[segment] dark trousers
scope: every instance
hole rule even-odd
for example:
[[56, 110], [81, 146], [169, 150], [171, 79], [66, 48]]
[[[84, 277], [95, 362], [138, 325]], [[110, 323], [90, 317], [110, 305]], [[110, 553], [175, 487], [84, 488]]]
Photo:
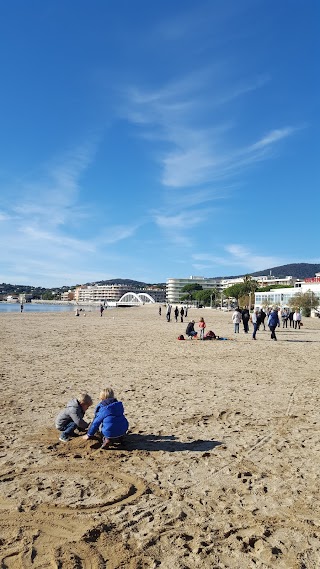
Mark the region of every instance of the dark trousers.
[[269, 326], [269, 327], [271, 331], [271, 339], [277, 340], [275, 332], [276, 326]]
[[297, 329], [297, 328], [300, 329], [300, 321], [296, 320], [294, 323], [294, 328]]
[[287, 324], [288, 320], [287, 319], [283, 319], [283, 328], [287, 328]]
[[259, 329], [259, 325], [258, 323], [254, 323], [253, 326], [253, 334], [252, 336], [255, 340], [257, 330]]
[[243, 320], [243, 324], [244, 332], [247, 333], [248, 333], [249, 329], [249, 320], [245, 319]]

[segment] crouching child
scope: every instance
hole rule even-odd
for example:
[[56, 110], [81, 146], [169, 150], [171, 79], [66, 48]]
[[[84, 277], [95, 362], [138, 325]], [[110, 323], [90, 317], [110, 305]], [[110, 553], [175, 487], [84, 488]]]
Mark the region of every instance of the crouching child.
[[87, 440], [94, 436], [98, 429], [101, 433], [103, 439], [101, 448], [106, 448], [113, 442], [118, 442], [126, 433], [129, 426], [128, 421], [124, 414], [124, 410], [123, 403], [115, 398], [113, 390], [110, 388], [105, 388], [100, 393], [100, 401], [95, 410], [95, 415], [86, 435], [82, 437]]
[[67, 442], [70, 436], [73, 436], [75, 429], [78, 428], [81, 432], [87, 429], [90, 424], [83, 420], [84, 415], [87, 410], [93, 403], [91, 397], [86, 393], [82, 393], [77, 397], [68, 402], [66, 408], [61, 411], [56, 418], [55, 425], [60, 432], [59, 440], [63, 442]]

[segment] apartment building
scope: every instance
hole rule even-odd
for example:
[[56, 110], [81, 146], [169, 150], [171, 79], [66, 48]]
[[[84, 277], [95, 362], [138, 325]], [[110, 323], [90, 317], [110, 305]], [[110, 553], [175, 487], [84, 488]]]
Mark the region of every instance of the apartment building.
[[115, 302], [119, 301], [122, 296], [127, 292], [131, 290], [127, 285], [116, 284], [112, 285], [82, 285], [75, 288], [74, 298], [76, 302], [84, 303], [91, 302]]
[[148, 294], [157, 302], [165, 302], [165, 290], [156, 288], [150, 288], [138, 289], [131, 286], [120, 284], [114, 284], [112, 285], [83, 285], [76, 287], [74, 294], [74, 300], [79, 303], [104, 302], [109, 302], [111, 303], [118, 302], [125, 293], [130, 292], [141, 293], [143, 292]]
[[74, 291], [68, 290], [70, 291], [66, 291], [61, 294], [61, 301], [66, 301], [66, 302], [75, 300], [74, 299]]
[[220, 279], [207, 278], [198, 276], [191, 276], [188, 278], [171, 278], [167, 279], [166, 286], [166, 299], [169, 304], [174, 303], [179, 303], [181, 298], [185, 293], [181, 291], [185, 285], [194, 284], [198, 284], [202, 286], [203, 290], [205, 290], [219, 287]]

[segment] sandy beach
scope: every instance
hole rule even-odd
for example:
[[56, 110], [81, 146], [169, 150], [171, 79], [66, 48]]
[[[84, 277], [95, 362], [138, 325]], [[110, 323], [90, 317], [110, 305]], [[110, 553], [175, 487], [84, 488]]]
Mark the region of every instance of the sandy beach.
[[[240, 329], [240, 334], [234, 335], [231, 314], [213, 310], [189, 310], [188, 319], [204, 316], [208, 329], [231, 339], [227, 341], [177, 341], [178, 335], [185, 332], [186, 323], [166, 322], [164, 308], [159, 318], [157, 304], [138, 308], [107, 310], [101, 319], [98, 310], [76, 318], [73, 313], [31, 313], [1, 314], [1, 404], [0, 549], [1, 569], [141, 569], [245, 568], [314, 569], [320, 568], [319, 435], [320, 319], [305, 319], [302, 330], [278, 329], [278, 342], [271, 341], [269, 331], [258, 331], [256, 343]], [[61, 444], [54, 426], [55, 415], [80, 391], [86, 390], [97, 404], [100, 388], [112, 386], [118, 399], [123, 401], [130, 428], [124, 447], [101, 450], [97, 440], [84, 441], [81, 436]], [[85, 416], [90, 420], [94, 416], [92, 406]]]

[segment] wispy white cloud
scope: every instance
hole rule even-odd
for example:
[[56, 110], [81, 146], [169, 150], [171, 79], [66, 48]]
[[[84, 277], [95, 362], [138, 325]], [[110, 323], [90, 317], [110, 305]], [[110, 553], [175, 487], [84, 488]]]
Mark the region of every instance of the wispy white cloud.
[[207, 218], [209, 214], [209, 210], [194, 210], [192, 211], [183, 211], [174, 215], [167, 215], [158, 213], [154, 215], [154, 220], [157, 226], [165, 232], [165, 234], [169, 241], [184, 246], [192, 246], [192, 234], [195, 228], [203, 223]]
[[135, 88], [128, 89], [125, 95], [125, 103], [121, 111], [128, 120], [141, 127], [141, 135], [167, 144], [167, 149], [158, 154], [158, 160], [162, 169], [161, 181], [164, 186], [174, 188], [196, 187], [231, 178], [247, 167], [267, 158], [275, 144], [293, 134], [296, 129], [290, 126], [275, 129], [251, 144], [232, 146], [230, 141], [236, 125], [220, 121], [217, 111], [223, 106], [233, 102], [237, 99], [263, 87], [271, 79], [266, 75], [261, 75], [247, 81], [237, 82], [229, 78], [229, 82], [219, 77], [220, 71], [206, 69], [161, 88], [157, 91], [151, 91]]
[[6, 222], [11, 220], [12, 219], [12, 215], [9, 214], [5, 212], [1, 212], [0, 210], [0, 222]]
[[43, 229], [38, 229], [32, 226], [25, 226], [19, 230], [23, 235], [23, 237], [35, 243], [40, 243], [44, 246], [55, 246], [60, 248], [60, 255], [63, 254], [63, 256], [68, 257], [76, 251], [80, 251], [83, 253], [95, 252], [95, 248], [94, 244], [88, 240], [71, 238], [65, 235], [46, 231]]
[[262, 255], [258, 255], [254, 253], [250, 250], [243, 246], [238, 244], [230, 244], [225, 247], [226, 251], [233, 257], [234, 262], [247, 266], [251, 271], [255, 271], [266, 268], [283, 264], [284, 261], [285, 260], [275, 256]]
[[254, 272], [266, 269], [270, 267], [280, 265], [286, 262], [285, 259], [275, 256], [263, 255], [257, 254], [241, 244], [231, 244], [224, 247], [224, 253], [219, 255], [203, 254], [194, 254], [193, 257], [195, 267], [200, 268], [200, 267], [215, 270], [217, 266], [224, 267], [234, 267], [242, 270], [238, 272]]
[[[0, 212], [0, 241], [7, 244], [0, 252], [2, 274], [6, 276], [6, 282], [12, 282], [9, 276], [17, 274], [17, 266], [20, 276], [29, 275], [28, 281], [24, 280], [25, 285], [29, 282], [32, 274], [32, 284], [42, 284], [42, 286], [60, 286], [67, 281], [68, 275], [73, 275], [70, 283], [83, 282], [78, 275], [90, 274], [88, 269], [90, 264], [111, 256], [105, 247], [132, 236], [138, 228], [138, 223], [127, 225], [116, 225], [110, 220], [106, 219], [105, 224], [108, 228], [101, 231], [100, 225], [94, 223], [96, 216], [101, 214], [94, 201], [85, 210], [80, 201], [82, 188], [81, 177], [91, 165], [95, 155], [95, 145], [91, 143], [79, 147], [57, 160], [39, 168], [37, 175], [33, 172], [32, 179], [20, 181], [19, 191], [14, 192], [7, 204]], [[99, 278], [107, 278], [105, 271]]]
[[123, 225], [110, 225], [107, 230], [103, 231], [101, 235], [97, 239], [101, 245], [117, 243], [118, 242], [129, 238], [133, 236], [136, 232], [140, 226], [140, 223], [125, 226]]
[[272, 130], [268, 134], [251, 146], [251, 149], [254, 150], [264, 148], [273, 144], [293, 134], [297, 129], [292, 127], [284, 127], [284, 128]]
[[187, 231], [191, 228], [202, 223], [208, 214], [202, 211], [194, 211], [192, 212], [183, 212], [179, 214], [175, 215], [161, 215], [159, 214], [155, 215], [155, 220], [158, 226], [165, 229], [170, 230], [183, 229]]

